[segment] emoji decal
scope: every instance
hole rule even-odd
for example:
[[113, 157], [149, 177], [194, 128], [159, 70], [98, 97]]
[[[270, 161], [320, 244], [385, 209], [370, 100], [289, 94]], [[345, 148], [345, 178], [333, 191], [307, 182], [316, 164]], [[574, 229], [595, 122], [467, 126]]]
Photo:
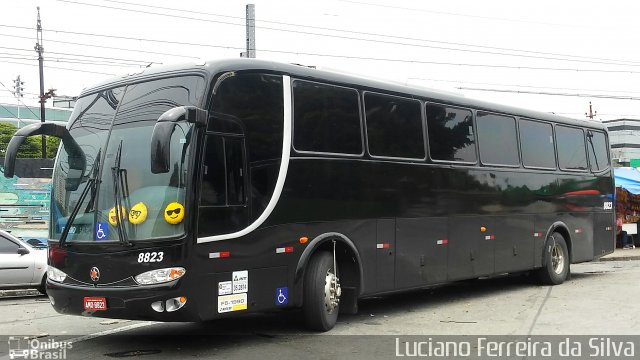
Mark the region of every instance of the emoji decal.
[[146, 220], [148, 212], [147, 208], [145, 204], [141, 202], [138, 202], [138, 203], [132, 206], [129, 212], [128, 218], [130, 223], [135, 225], [143, 223]]
[[[109, 223], [113, 226], [115, 226], [119, 223], [116, 212], [116, 208], [115, 206], [109, 210], [108, 219]], [[124, 219], [126, 215], [126, 211], [124, 207], [122, 205], [120, 208], [120, 217], [119, 221]]]
[[179, 224], [184, 218], [184, 209], [183, 205], [177, 202], [172, 202], [167, 205], [164, 212], [164, 217], [167, 222], [171, 224]]

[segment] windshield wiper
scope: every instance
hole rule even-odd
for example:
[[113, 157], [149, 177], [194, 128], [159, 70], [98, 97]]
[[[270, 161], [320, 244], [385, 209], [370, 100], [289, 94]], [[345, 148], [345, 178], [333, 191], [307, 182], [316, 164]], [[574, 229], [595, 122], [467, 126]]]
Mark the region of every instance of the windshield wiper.
[[91, 175], [83, 189], [78, 201], [72, 210], [60, 238], [59, 245], [61, 248], [65, 243], [72, 225], [82, 205], [87, 194], [91, 189], [91, 197], [89, 201], [88, 210], [92, 205], [97, 192], [98, 177], [101, 158], [101, 148], [97, 154], [91, 169]]
[[122, 200], [120, 194], [121, 188], [123, 193], [122, 196], [128, 198], [128, 185], [126, 182], [126, 170], [120, 168], [123, 141], [121, 140], [117, 151], [112, 170], [114, 201], [117, 227], [120, 243], [125, 246], [132, 246], [133, 244], [129, 242], [125, 226], [124, 226], [123, 222], [126, 216], [126, 209], [124, 215], [122, 212]]

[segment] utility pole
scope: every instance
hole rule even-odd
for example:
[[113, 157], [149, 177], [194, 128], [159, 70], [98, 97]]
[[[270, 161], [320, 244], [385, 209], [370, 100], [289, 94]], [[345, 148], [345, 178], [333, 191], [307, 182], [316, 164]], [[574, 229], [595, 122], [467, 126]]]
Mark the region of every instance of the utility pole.
[[592, 106], [591, 102], [589, 102], [589, 113], [585, 113], [586, 117], [592, 120], [593, 120], [596, 115], [597, 115], [597, 111], [594, 112]]
[[17, 123], [19, 129], [20, 127], [20, 106], [21, 98], [25, 95], [23, 94], [24, 88], [21, 86], [25, 83], [20, 79], [20, 75], [18, 75], [14, 81], [15, 85], [13, 86], [15, 90], [14, 91], [14, 96], [16, 97], [17, 101]]
[[[34, 48], [38, 54], [39, 67], [40, 89], [40, 119], [42, 123], [45, 122], [45, 103], [46, 99], [44, 91], [43, 61], [43, 53], [44, 49], [42, 43], [42, 30], [39, 7], [37, 7], [37, 42]], [[42, 134], [42, 158], [45, 159], [46, 157], [46, 136]]]
[[256, 50], [255, 27], [255, 4], [247, 4], [246, 7], [246, 58], [256, 58]]

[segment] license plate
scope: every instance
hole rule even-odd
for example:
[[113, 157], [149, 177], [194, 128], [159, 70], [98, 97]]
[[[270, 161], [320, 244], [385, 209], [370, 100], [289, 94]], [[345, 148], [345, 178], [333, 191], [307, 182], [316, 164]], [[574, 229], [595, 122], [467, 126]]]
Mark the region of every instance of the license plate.
[[84, 300], [84, 309], [87, 310], [99, 311], [103, 311], [107, 309], [106, 302], [106, 298], [104, 297], [85, 297]]

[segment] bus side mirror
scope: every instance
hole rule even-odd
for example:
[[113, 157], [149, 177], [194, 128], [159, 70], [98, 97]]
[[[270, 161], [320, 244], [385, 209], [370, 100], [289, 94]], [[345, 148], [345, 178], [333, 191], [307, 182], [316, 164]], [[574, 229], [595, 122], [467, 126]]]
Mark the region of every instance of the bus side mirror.
[[151, 141], [151, 172], [155, 174], [169, 172], [170, 168], [170, 148], [171, 138], [177, 122], [184, 121], [195, 124], [197, 126], [206, 126], [208, 116], [207, 111], [193, 106], [183, 106], [170, 109], [161, 115], [154, 126]]
[[60, 138], [69, 157], [68, 161], [70, 170], [76, 170], [83, 174], [85, 169], [86, 163], [85, 154], [64, 125], [49, 122], [32, 124], [19, 129], [11, 139], [6, 150], [4, 162], [4, 175], [7, 179], [13, 177], [15, 172], [15, 161], [17, 154], [19, 148], [29, 136], [44, 135]]

